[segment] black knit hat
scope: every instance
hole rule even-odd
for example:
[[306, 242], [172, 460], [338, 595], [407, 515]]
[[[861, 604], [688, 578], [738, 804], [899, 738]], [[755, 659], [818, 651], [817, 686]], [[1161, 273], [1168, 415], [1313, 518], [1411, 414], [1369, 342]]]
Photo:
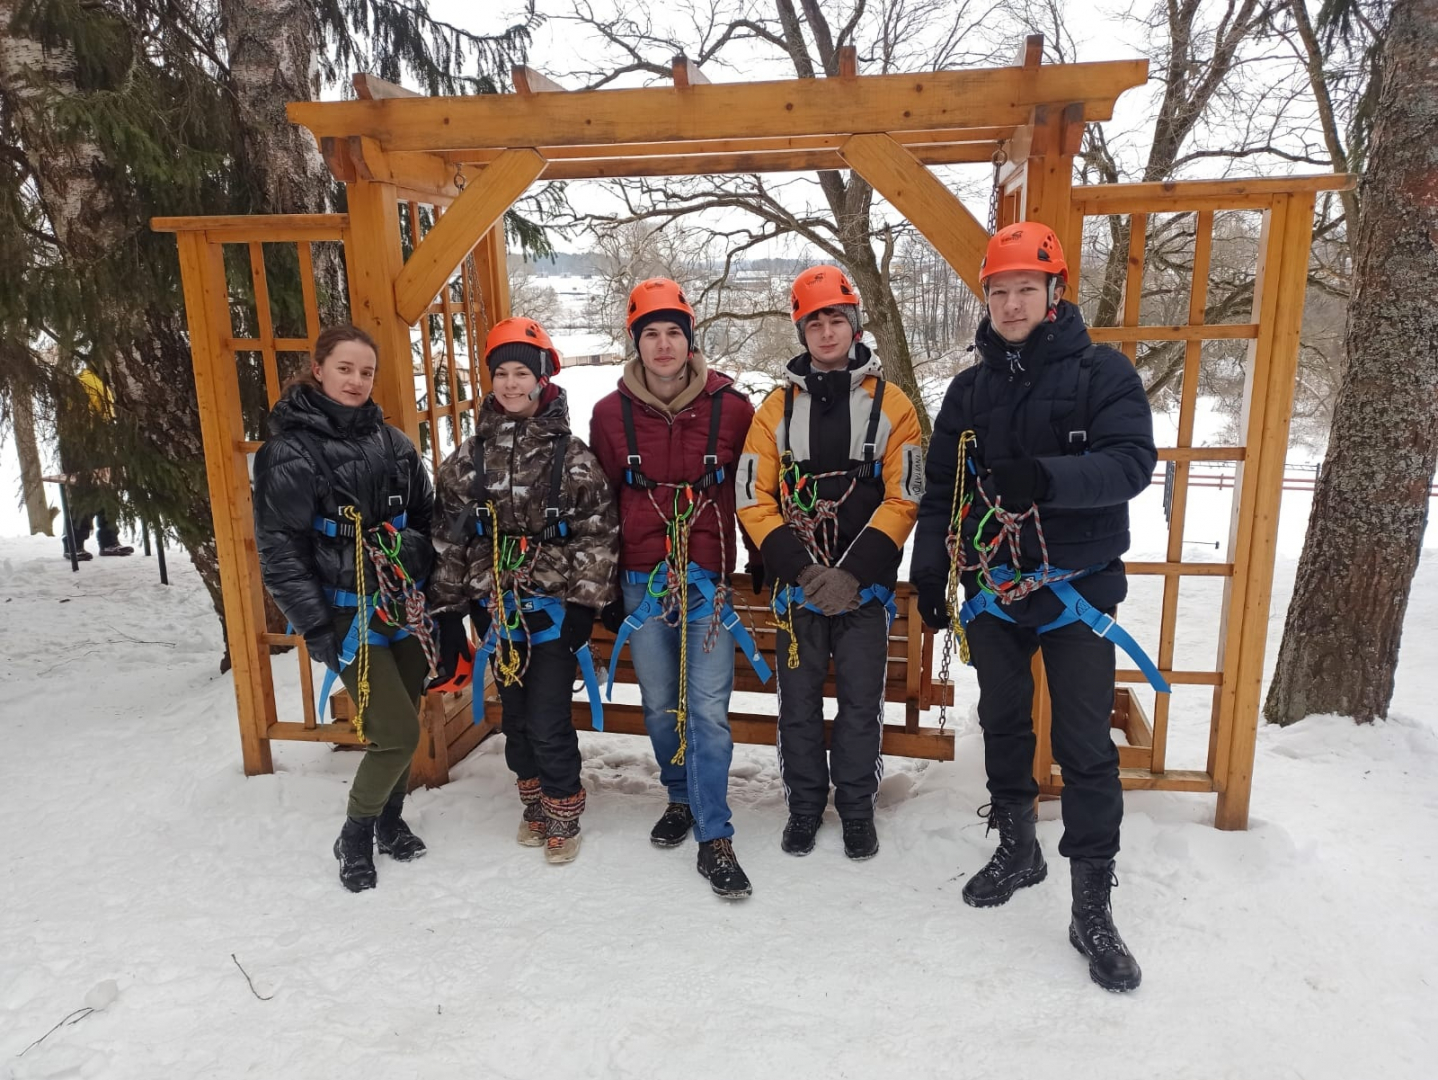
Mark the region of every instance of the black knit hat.
[[521, 342], [507, 342], [492, 349], [485, 359], [492, 378], [499, 365], [509, 362], [521, 363], [531, 371], [537, 379], [545, 379], [544, 365], [545, 351], [537, 346]]
[[637, 351], [640, 336], [647, 327], [658, 322], [673, 322], [680, 327], [685, 336], [690, 353], [694, 348], [694, 329], [692, 320], [686, 312], [678, 309], [660, 309], [648, 313], [636, 319], [631, 329]]

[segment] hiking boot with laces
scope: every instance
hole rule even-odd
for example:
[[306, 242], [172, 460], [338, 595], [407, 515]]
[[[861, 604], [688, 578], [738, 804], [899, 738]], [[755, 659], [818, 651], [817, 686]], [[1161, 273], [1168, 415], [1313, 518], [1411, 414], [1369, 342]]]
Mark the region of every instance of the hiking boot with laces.
[[656, 846], [667, 848], [679, 846], [687, 839], [695, 821], [689, 804], [670, 802], [650, 833], [650, 840]]
[[998, 847], [988, 863], [963, 886], [962, 895], [965, 904], [976, 907], [990, 907], [1005, 904], [1018, 889], [1037, 884], [1046, 878], [1047, 867], [1035, 834], [1036, 814], [1031, 804], [993, 803], [988, 806], [986, 835], [997, 828], [1000, 835]]
[[1095, 983], [1110, 991], [1121, 992], [1137, 989], [1141, 981], [1141, 970], [1118, 933], [1112, 920], [1110, 890], [1118, 884], [1112, 859], [1071, 859], [1072, 913], [1069, 935], [1070, 943], [1089, 960], [1089, 974]]
[[842, 820], [844, 849], [847, 857], [856, 861], [862, 861], [872, 858], [879, 852], [879, 842], [875, 826], [871, 818]]
[[699, 873], [708, 879], [715, 894], [726, 899], [748, 898], [752, 892], [752, 886], [747, 876], [740, 866], [729, 837], [699, 843], [697, 866]]
[[813, 851], [817, 832], [821, 824], [821, 818], [817, 816], [791, 814], [783, 832], [781, 844], [782, 850], [792, 855], [803, 856]]
[[422, 857], [427, 851], [426, 845], [411, 830], [401, 816], [404, 793], [392, 794], [376, 820], [375, 831], [376, 844], [380, 852], [389, 855], [397, 861], [410, 861]]
[[335, 842], [333, 852], [340, 863], [339, 876], [341, 882], [350, 892], [359, 892], [376, 887], [377, 876], [373, 858], [373, 841], [376, 818], [372, 816], [359, 818], [347, 817], [341, 833]]

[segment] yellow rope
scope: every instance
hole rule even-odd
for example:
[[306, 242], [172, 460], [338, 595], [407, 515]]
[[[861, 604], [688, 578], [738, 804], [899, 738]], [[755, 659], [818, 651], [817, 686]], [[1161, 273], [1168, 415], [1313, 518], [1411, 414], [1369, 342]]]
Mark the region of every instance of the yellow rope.
[[967, 448], [977, 442], [975, 431], [966, 429], [959, 438], [956, 476], [950, 518], [950, 526], [955, 532], [953, 541], [955, 548], [950, 553], [946, 598], [950, 619], [950, 631], [958, 641], [960, 661], [967, 665], [970, 661], [969, 645], [959, 615], [960, 574], [958, 568], [961, 561], [958, 557], [958, 547], [962, 542], [962, 525], [958, 520], [967, 474]]
[[[487, 504], [492, 540], [492, 620], [497, 620], [496, 635], [500, 642], [496, 650], [495, 665], [496, 674], [502, 686], [512, 686], [519, 682], [522, 660], [519, 652], [513, 641], [500, 583], [501, 563], [500, 536], [497, 526], [498, 518], [495, 503], [491, 500]], [[520, 598], [516, 596], [516, 606]]]
[[777, 630], [782, 630], [788, 635], [788, 644], [786, 662], [788, 669], [795, 670], [799, 665], [799, 656], [793, 621], [793, 607], [791, 591], [787, 586], [785, 590], [787, 601], [785, 611], [781, 616], [778, 605], [779, 589], [777, 585], [772, 591], [771, 600], [771, 616], [773, 624]]
[[340, 508], [341, 515], [353, 523], [355, 536], [354, 572], [357, 603], [356, 625], [358, 629], [358, 642], [355, 662], [357, 682], [356, 709], [353, 725], [357, 736], [364, 742], [363, 722], [370, 695], [369, 670], [369, 621], [365, 571], [366, 563], [363, 534], [362, 517], [358, 508], [352, 505]]
[[675, 542], [670, 572], [679, 572], [679, 620], [680, 646], [678, 688], [676, 708], [672, 711], [676, 717], [676, 732], [679, 738], [679, 745], [676, 753], [671, 760], [671, 764], [684, 765], [687, 746], [687, 662], [689, 590], [688, 556], [691, 518], [686, 518], [675, 523]]

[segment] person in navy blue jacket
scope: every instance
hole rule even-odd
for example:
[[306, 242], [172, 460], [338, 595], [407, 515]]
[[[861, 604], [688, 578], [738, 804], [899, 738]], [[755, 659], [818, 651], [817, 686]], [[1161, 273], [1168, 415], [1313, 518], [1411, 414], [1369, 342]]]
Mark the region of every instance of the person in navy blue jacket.
[[[1061, 855], [1070, 859], [1073, 896], [1070, 940], [1088, 958], [1092, 979], [1112, 991], [1137, 988], [1141, 972], [1113, 925], [1109, 901], [1123, 809], [1117, 750], [1109, 733], [1115, 670], [1115, 645], [1105, 634], [1128, 587], [1121, 557], [1130, 544], [1128, 502], [1148, 486], [1156, 461], [1151, 412], [1141, 380], [1127, 356], [1092, 342], [1077, 306], [1063, 299], [1068, 271], [1053, 230], [1034, 222], [1020, 222], [995, 234], [980, 272], [989, 312], [975, 334], [979, 362], [956, 376], [945, 395], [929, 447], [911, 571], [924, 620], [938, 630], [951, 627], [949, 575], [955, 556], [965, 603], [963, 632], [977, 677], [989, 794], [988, 823], [1001, 837], [994, 858], [965, 884], [962, 897], [973, 907], [1003, 905], [1018, 888], [1042, 882], [1048, 870], [1036, 838], [1032, 656], [1041, 648], [1052, 696], [1052, 747], [1063, 772]], [[1090, 622], [1070, 618], [1075, 607], [1090, 612]]]

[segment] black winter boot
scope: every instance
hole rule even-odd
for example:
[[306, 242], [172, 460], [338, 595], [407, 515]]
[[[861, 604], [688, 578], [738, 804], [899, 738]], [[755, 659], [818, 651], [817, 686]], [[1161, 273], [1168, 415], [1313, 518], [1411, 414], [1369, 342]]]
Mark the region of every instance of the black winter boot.
[[376, 821], [375, 834], [378, 849], [381, 853], [389, 855], [397, 861], [409, 861], [422, 857], [427, 851], [426, 845], [410, 829], [401, 816], [405, 796], [402, 791], [391, 795]]
[[334, 855], [340, 861], [339, 876], [341, 883], [352, 893], [374, 888], [377, 878], [373, 855], [373, 840], [376, 818], [372, 816], [360, 818], [348, 817], [334, 845]]
[[846, 856], [852, 860], [859, 861], [870, 859], [878, 853], [879, 843], [875, 826], [872, 818], [860, 818], [842, 820], [844, 849]]
[[781, 846], [783, 851], [792, 855], [801, 856], [807, 855], [814, 849], [816, 834], [821, 825], [821, 817], [796, 814], [791, 814], [783, 832]]
[[715, 894], [726, 899], [736, 899], [748, 897], [752, 894], [752, 885], [737, 861], [732, 842], [728, 837], [699, 843], [697, 866], [699, 873], [708, 879]]
[[1136, 989], [1142, 980], [1140, 968], [1119, 935], [1112, 920], [1110, 891], [1117, 883], [1113, 859], [1071, 859], [1072, 913], [1069, 937], [1074, 947], [1088, 958], [1090, 975], [1093, 981], [1107, 990], [1121, 992]]
[[1031, 804], [992, 803], [989, 808], [986, 835], [996, 827], [1000, 834], [999, 845], [989, 862], [964, 885], [962, 895], [964, 902], [973, 907], [991, 907], [1006, 903], [1018, 889], [1037, 884], [1046, 878], [1047, 867], [1035, 835], [1036, 814]]
[[668, 848], [682, 845], [689, 835], [695, 820], [688, 804], [670, 802], [667, 806], [663, 814], [651, 831], [650, 836], [651, 842], [656, 846]]

